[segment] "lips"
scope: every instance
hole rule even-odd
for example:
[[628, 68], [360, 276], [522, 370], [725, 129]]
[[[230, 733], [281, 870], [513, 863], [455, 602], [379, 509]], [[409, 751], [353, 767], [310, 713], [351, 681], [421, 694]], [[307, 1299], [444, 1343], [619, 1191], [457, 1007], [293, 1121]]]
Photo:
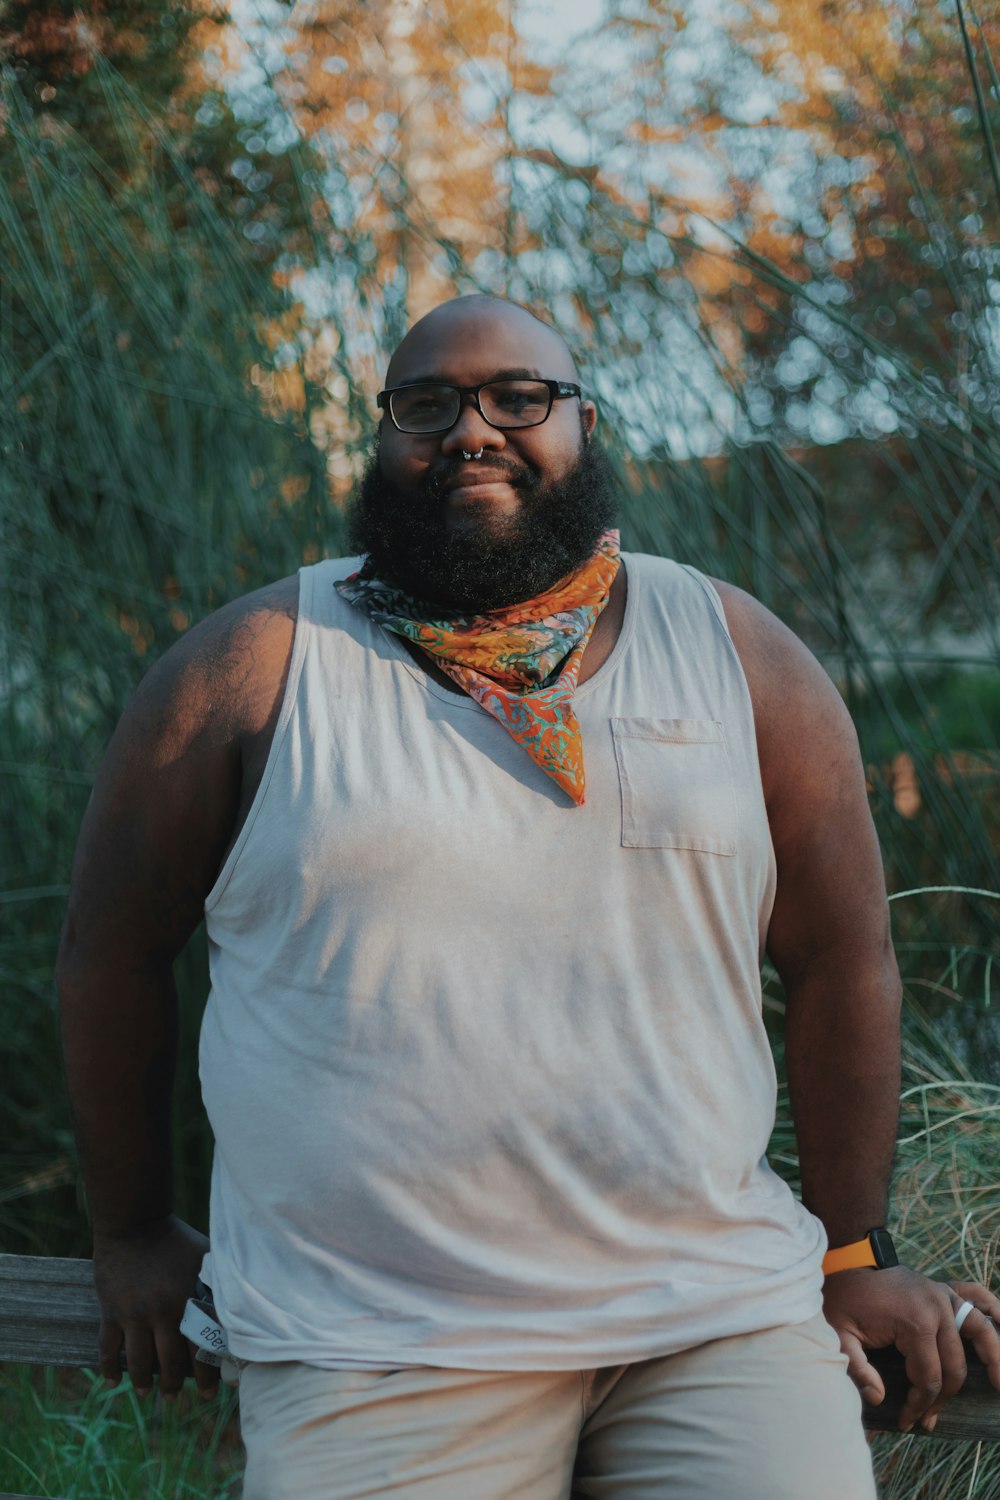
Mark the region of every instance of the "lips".
[[505, 484], [515, 487], [517, 483], [517, 477], [504, 470], [480, 467], [466, 468], [448, 476], [441, 485], [442, 492], [448, 493], [460, 489], [475, 488]]
[[493, 503], [503, 498], [509, 504], [511, 496], [502, 497], [499, 492], [505, 489], [515, 491], [520, 498], [526, 498], [537, 486], [536, 476], [527, 467], [513, 467], [501, 461], [492, 463], [487, 460], [455, 465], [444, 464], [432, 473], [424, 476], [418, 488], [419, 496], [428, 503], [447, 501], [453, 506], [463, 507], [480, 499], [485, 503]]

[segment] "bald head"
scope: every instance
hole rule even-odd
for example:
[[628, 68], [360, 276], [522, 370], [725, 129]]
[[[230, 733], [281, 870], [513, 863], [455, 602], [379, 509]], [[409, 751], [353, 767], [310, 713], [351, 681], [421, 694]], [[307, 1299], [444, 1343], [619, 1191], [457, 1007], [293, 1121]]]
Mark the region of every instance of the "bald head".
[[[615, 509], [607, 468], [590, 444], [597, 408], [580, 395], [574, 361], [561, 335], [527, 309], [498, 297], [475, 295], [441, 304], [412, 327], [393, 355], [385, 380], [389, 392], [408, 387], [402, 427], [392, 396], [385, 398], [378, 442], [361, 487], [352, 527], [353, 540], [377, 576], [395, 582], [412, 595], [455, 608], [489, 609], [533, 595], [567, 574], [592, 551]], [[547, 414], [532, 422], [516, 420], [529, 396], [543, 412], [542, 396], [528, 381], [548, 385]], [[405, 417], [429, 408], [432, 417], [426, 431]], [[454, 387], [459, 395], [442, 398], [441, 386]], [[454, 413], [448, 426], [431, 424]], [[484, 411], [481, 391], [491, 386]]]
[[486, 380], [510, 369], [529, 371], [537, 378], [577, 381], [577, 374], [573, 358], [561, 334], [526, 308], [497, 296], [477, 294], [455, 298], [436, 307], [412, 326], [392, 356], [386, 377], [387, 388], [426, 379], [449, 380], [446, 364], [459, 358], [478, 369], [477, 380]]

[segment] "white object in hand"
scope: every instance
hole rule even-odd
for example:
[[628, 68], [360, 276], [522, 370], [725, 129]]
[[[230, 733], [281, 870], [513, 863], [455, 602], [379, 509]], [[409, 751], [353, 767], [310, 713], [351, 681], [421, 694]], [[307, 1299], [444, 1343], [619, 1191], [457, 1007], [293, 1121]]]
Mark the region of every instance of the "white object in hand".
[[956, 1328], [960, 1331], [969, 1313], [976, 1310], [974, 1304], [967, 1300], [963, 1301], [955, 1313], [955, 1320]]

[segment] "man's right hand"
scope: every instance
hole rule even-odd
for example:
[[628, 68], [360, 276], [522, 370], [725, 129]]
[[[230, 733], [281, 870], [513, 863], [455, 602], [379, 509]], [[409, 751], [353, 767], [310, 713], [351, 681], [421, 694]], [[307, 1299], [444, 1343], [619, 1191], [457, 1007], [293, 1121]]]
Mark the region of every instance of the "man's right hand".
[[127, 1368], [137, 1394], [146, 1395], [152, 1388], [154, 1360], [158, 1366], [161, 1391], [166, 1400], [175, 1398], [188, 1374], [193, 1372], [200, 1395], [207, 1399], [216, 1393], [220, 1371], [197, 1360], [179, 1328], [187, 1300], [193, 1293], [208, 1239], [172, 1214], [133, 1231], [116, 1234], [95, 1233], [93, 1256], [95, 1283], [101, 1308], [100, 1369], [109, 1387], [120, 1383], [121, 1353], [124, 1344]]

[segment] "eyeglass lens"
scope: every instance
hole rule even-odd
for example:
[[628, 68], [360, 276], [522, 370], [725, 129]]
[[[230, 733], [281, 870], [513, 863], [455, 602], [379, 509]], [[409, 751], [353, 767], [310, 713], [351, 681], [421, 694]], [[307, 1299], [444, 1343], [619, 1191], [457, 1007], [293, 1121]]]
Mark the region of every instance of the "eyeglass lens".
[[[546, 420], [551, 406], [549, 386], [541, 382], [520, 380], [503, 380], [481, 386], [479, 393], [480, 408], [487, 421], [499, 428], [512, 428], [538, 425]], [[461, 396], [456, 388], [445, 385], [427, 384], [408, 387], [393, 393], [389, 399], [392, 418], [401, 430], [412, 433], [442, 431], [454, 424], [460, 412]]]

